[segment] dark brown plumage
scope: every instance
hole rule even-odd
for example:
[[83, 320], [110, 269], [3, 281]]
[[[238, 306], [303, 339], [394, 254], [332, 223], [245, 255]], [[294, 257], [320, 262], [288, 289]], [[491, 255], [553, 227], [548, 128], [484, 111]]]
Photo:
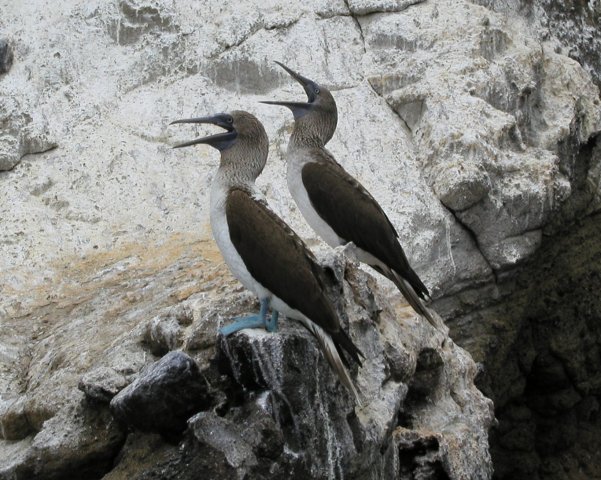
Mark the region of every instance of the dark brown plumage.
[[288, 225], [270, 211], [265, 203], [254, 198], [251, 191], [238, 187], [232, 187], [227, 195], [226, 208], [226, 215], [231, 240], [249, 272], [256, 280], [291, 307], [304, 315], [325, 330], [332, 338], [338, 351], [342, 348], [361, 366], [360, 351], [341, 328], [336, 311], [326, 293], [333, 279], [326, 273], [300, 239]]
[[285, 106], [293, 112], [295, 121], [288, 148], [287, 158], [288, 172], [287, 178], [290, 191], [300, 210], [314, 230], [329, 244], [334, 247], [352, 242], [357, 247], [358, 259], [368, 264], [393, 282], [417, 313], [424, 316], [434, 328], [439, 328], [437, 322], [422, 301], [429, 297], [428, 290], [410, 265], [401, 245], [396, 230], [378, 203], [361, 184], [344, 170], [324, 147], [334, 134], [338, 119], [336, 103], [328, 89], [280, 64], [294, 79], [302, 85], [307, 95], [307, 102], [271, 101], [262, 103]]
[[[401, 272], [419, 296], [424, 300], [429, 294], [428, 290], [410, 266], [406, 256], [398, 240], [398, 233], [383, 210], [364, 187], [332, 159], [328, 162], [317, 162], [307, 163], [302, 169], [302, 178], [312, 204], [317, 212], [330, 226], [338, 236], [371, 254], [395, 271]], [[316, 150], [311, 152], [313, 158], [326, 155], [324, 150]]]
[[211, 116], [179, 120], [173, 123], [215, 124], [226, 131], [176, 145], [182, 147], [207, 143], [221, 152], [220, 166], [212, 181], [210, 217], [213, 235], [225, 261], [236, 278], [259, 297], [261, 304], [260, 315], [241, 318], [220, 330], [225, 336], [245, 328], [268, 327], [266, 315], [269, 307], [301, 322], [315, 337], [326, 359], [341, 381], [361, 404], [359, 395], [345, 367], [350, 365], [343, 351], [360, 365], [362, 354], [342, 328], [330, 294], [337, 287], [338, 295], [341, 289], [335, 277], [317, 263], [313, 255], [303, 242], [268, 206], [255, 186], [255, 180], [262, 171], [267, 160], [269, 143], [264, 127], [253, 115], [243, 111], [232, 111]]

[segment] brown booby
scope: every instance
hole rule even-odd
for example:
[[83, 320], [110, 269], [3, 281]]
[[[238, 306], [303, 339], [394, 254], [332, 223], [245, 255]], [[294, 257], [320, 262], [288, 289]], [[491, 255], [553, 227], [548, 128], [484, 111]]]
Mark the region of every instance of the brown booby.
[[[342, 328], [335, 307], [327, 294], [337, 282], [331, 273], [319, 265], [311, 252], [291, 228], [271, 210], [254, 182], [263, 170], [268, 156], [268, 138], [263, 126], [255, 116], [243, 111], [233, 111], [212, 116], [179, 120], [171, 123], [212, 124], [224, 128], [224, 132], [179, 144], [175, 148], [207, 143], [221, 152], [220, 165], [212, 183], [210, 198], [210, 221], [214, 237], [226, 263], [236, 278], [259, 298], [261, 307], [258, 315], [236, 319], [235, 323], [221, 329], [221, 334], [228, 335], [244, 328], [263, 327], [272, 332], [277, 329], [278, 311], [301, 322], [316, 338], [326, 358], [345, 386], [352, 392], [359, 403], [359, 398], [345, 366], [350, 367], [343, 350], [360, 365], [362, 354]], [[268, 310], [271, 305], [273, 312], [268, 320]]]
[[334, 98], [327, 89], [293, 71], [280, 62], [276, 62], [298, 82], [302, 85], [308, 98], [308, 102], [266, 101], [261, 103], [288, 107], [294, 115], [294, 128], [287, 148], [287, 181], [289, 189], [299, 209], [313, 230], [331, 246], [335, 247], [352, 243], [357, 258], [388, 278], [394, 283], [416, 312], [423, 316], [437, 329], [437, 323], [422, 301], [429, 298], [429, 291], [410, 265], [398, 238], [398, 233], [381, 207], [369, 192], [339, 164], [325, 146], [334, 134], [337, 123], [337, 108]]

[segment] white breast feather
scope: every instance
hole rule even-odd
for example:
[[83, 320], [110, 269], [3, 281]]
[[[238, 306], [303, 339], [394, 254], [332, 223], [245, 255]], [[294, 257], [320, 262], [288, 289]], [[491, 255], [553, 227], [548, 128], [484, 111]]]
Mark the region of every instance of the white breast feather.
[[227, 190], [222, 183], [217, 175], [212, 185], [211, 194], [210, 221], [214, 238], [220, 250], [225, 261], [232, 273], [246, 288], [254, 293], [260, 298], [264, 298], [270, 296], [269, 292], [251, 276], [231, 240], [227, 222], [225, 205], [226, 201]]
[[[279, 298], [275, 296], [251, 276], [231, 240], [228, 227], [225, 209], [227, 190], [218, 174], [213, 183], [211, 191], [210, 220], [214, 238], [227, 264], [235, 277], [248, 289], [253, 292], [260, 298], [271, 298], [271, 307], [289, 317], [301, 321], [317, 339], [326, 358], [344, 385], [351, 391], [360, 406], [361, 400], [330, 336], [298, 310], [292, 308]], [[260, 192], [254, 193], [260, 198]]]
[[[227, 222], [225, 205], [226, 201], [227, 189], [224, 185], [218, 174], [213, 182], [211, 193], [210, 220], [214, 238], [219, 248], [226, 263], [235, 277], [249, 290], [257, 295], [260, 299], [265, 298], [272, 298], [272, 308], [291, 318], [304, 321], [310, 321], [302, 313], [297, 310], [292, 308], [252, 277], [242, 259], [238, 253], [231, 239]], [[262, 199], [260, 192], [256, 191], [254, 194], [258, 199]]]
[[305, 187], [302, 180], [302, 167], [311, 161], [310, 157], [308, 153], [301, 150], [297, 150], [288, 153], [287, 160], [287, 182], [289, 190], [300, 211], [307, 222], [319, 237], [332, 247], [336, 247], [347, 243], [338, 236], [330, 226], [321, 218], [312, 205]]

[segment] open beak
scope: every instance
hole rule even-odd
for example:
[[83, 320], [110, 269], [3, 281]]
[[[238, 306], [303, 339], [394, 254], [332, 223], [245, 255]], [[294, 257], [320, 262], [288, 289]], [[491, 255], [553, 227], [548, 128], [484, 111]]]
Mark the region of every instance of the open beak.
[[217, 115], [202, 117], [177, 120], [170, 123], [170, 125], [175, 124], [187, 123], [206, 124], [214, 124], [227, 130], [223, 132], [193, 140], [177, 144], [172, 148], [180, 148], [200, 144], [207, 144], [213, 146], [215, 146], [233, 141], [236, 138], [237, 134], [231, 123], [228, 122], [228, 118], [232, 118], [224, 114], [217, 114]]
[[261, 101], [261, 103], [272, 105], [278, 105], [287, 107], [294, 111], [296, 109], [306, 109], [315, 101], [316, 97], [314, 91], [316, 86], [314, 82], [307, 78], [299, 74], [278, 61], [274, 61], [299, 83], [303, 86], [308, 98], [308, 102], [297, 102], [275, 101]]
[[280, 62], [278, 61], [274, 61], [280, 66], [304, 87], [311, 83], [312, 83], [312, 81], [304, 77], [298, 73], [294, 71]]

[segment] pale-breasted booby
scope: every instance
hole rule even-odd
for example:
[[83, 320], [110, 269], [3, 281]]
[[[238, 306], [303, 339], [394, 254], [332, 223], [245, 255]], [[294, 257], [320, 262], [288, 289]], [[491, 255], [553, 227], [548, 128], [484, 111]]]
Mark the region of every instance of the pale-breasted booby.
[[423, 316], [437, 329], [437, 324], [432, 315], [421, 301], [429, 297], [428, 290], [410, 265], [400, 244], [396, 230], [380, 206], [367, 190], [339, 164], [325, 146], [334, 134], [337, 123], [337, 108], [334, 98], [327, 89], [293, 71], [280, 62], [276, 62], [303, 86], [308, 98], [308, 102], [265, 101], [261, 103], [288, 107], [293, 113], [295, 122], [287, 150], [287, 181], [289, 189], [300, 211], [314, 231], [332, 247], [353, 243], [357, 258], [375, 269], [393, 282], [416, 312]]
[[[205, 117], [179, 120], [172, 123], [199, 123], [212, 124], [224, 128], [224, 132], [176, 145], [174, 148], [206, 143], [222, 152], [220, 166], [213, 180], [210, 197], [210, 218], [213, 235], [225, 261], [236, 278], [247, 288], [259, 297], [261, 306], [259, 314], [237, 319], [236, 323], [223, 328], [220, 332], [226, 336], [244, 328], [265, 326], [266, 330], [273, 331], [277, 328], [278, 311], [300, 321], [317, 339], [328, 361], [344, 385], [359, 399], [345, 366], [349, 366], [342, 350], [346, 351], [359, 365], [362, 354], [342, 328], [335, 307], [326, 293], [336, 280], [318, 263], [312, 253], [290, 227], [273, 212], [255, 185], [255, 180], [264, 168], [268, 155], [268, 137], [262, 124], [252, 115], [242, 110]], [[271, 304], [274, 311], [268, 320], [268, 310]]]

